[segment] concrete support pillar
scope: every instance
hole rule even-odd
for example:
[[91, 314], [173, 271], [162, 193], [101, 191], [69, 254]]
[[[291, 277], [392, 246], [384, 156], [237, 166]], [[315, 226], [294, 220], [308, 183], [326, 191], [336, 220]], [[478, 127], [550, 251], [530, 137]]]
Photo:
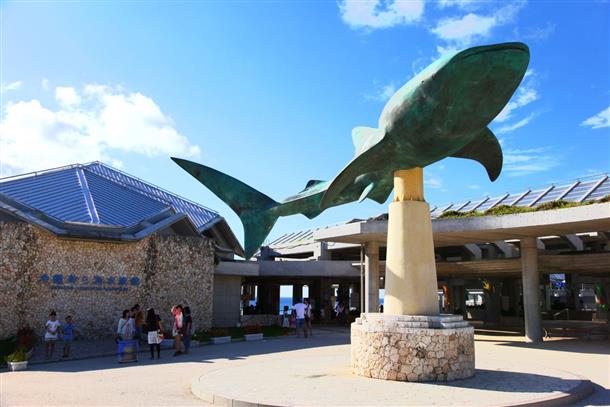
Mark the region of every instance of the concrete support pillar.
[[538, 267], [538, 253], [537, 238], [528, 238], [521, 239], [521, 259], [523, 290], [523, 299], [525, 322], [525, 331], [526, 341], [531, 342], [542, 342], [543, 338], [540, 309], [540, 290], [539, 285], [540, 281]]
[[330, 260], [331, 258], [330, 253], [328, 249], [328, 244], [325, 242], [317, 242], [314, 248], [314, 252], [313, 257], [317, 260]]
[[379, 284], [380, 280], [379, 269], [379, 244], [374, 242], [368, 242], [365, 246], [365, 293], [364, 291], [365, 307], [364, 312], [370, 313], [379, 311]]
[[394, 183], [395, 197], [389, 208], [388, 238], [386, 270], [386, 283], [384, 305], [384, 313], [398, 315], [438, 315], [437, 278], [429, 206], [423, 199], [423, 171], [420, 167], [409, 170], [399, 170], [394, 173]]
[[359, 282], [357, 283], [353, 283], [349, 285], [349, 290], [350, 288], [351, 292], [349, 303], [349, 307], [351, 308], [355, 308], [360, 309], [361, 305], [360, 296], [360, 286]]

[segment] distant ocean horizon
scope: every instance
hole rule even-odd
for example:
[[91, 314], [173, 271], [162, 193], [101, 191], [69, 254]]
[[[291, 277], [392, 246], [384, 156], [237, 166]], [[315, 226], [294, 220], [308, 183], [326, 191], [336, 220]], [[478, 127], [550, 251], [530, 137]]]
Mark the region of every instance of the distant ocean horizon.
[[283, 312], [284, 306], [288, 306], [290, 310], [291, 309], [293, 304], [292, 303], [292, 298], [290, 297], [281, 297], [280, 300], [280, 308], [279, 306], [280, 312], [278, 313], [282, 314]]

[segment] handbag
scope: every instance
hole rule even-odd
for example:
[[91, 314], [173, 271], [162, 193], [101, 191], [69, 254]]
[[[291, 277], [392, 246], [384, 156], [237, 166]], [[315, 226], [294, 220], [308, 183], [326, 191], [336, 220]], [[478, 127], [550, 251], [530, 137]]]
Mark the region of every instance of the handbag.
[[164, 340], [164, 333], [160, 330], [158, 330], [157, 333], [157, 337], [159, 342], [162, 342], [160, 341]]

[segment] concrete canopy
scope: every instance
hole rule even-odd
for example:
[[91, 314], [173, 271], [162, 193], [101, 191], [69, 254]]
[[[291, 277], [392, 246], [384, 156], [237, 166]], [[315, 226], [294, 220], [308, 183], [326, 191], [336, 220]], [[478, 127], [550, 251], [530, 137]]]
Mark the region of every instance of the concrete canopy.
[[[432, 221], [434, 243], [436, 247], [492, 242], [496, 241], [556, 235], [565, 235], [595, 231], [605, 231], [610, 230], [610, 203], [601, 203], [570, 208], [499, 216], [486, 216], [466, 218], [442, 219], [436, 219]], [[377, 242], [385, 244], [387, 237], [387, 228], [388, 222], [384, 220], [365, 220], [316, 230], [313, 237], [315, 241], [336, 242], [358, 244], [369, 242]]]

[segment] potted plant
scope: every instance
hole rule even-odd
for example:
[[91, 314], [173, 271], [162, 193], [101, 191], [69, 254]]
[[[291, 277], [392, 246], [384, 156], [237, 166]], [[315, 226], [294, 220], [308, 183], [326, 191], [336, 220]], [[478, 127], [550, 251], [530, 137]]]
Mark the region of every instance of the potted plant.
[[213, 328], [211, 331], [211, 340], [213, 344], [219, 344], [230, 343], [231, 341], [231, 334], [229, 330], [225, 328]]
[[21, 348], [6, 356], [6, 360], [9, 367], [9, 370], [14, 371], [25, 370], [28, 364], [27, 355], [25, 351]]
[[253, 326], [248, 326], [244, 327], [244, 337], [246, 341], [258, 341], [263, 339], [263, 334], [262, 329], [260, 325], [251, 325]]

